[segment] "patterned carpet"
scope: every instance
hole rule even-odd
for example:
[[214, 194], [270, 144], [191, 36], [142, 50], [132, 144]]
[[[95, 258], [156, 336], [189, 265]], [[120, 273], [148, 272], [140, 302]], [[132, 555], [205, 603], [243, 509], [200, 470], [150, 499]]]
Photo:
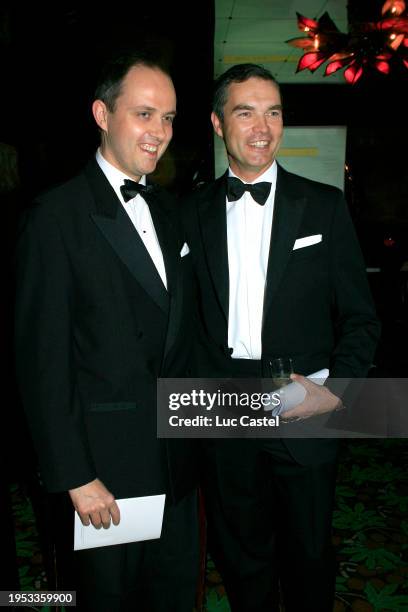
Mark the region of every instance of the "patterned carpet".
[[[333, 541], [337, 552], [338, 566], [335, 612], [351, 611], [356, 612], [408, 612], [408, 446], [406, 440], [354, 440], [346, 443], [342, 452], [336, 496], [336, 507], [333, 523], [334, 530]], [[12, 492], [16, 529], [16, 536], [20, 583], [23, 590], [47, 589], [47, 585], [32, 508], [29, 499], [19, 487], [14, 486]], [[206, 584], [206, 612], [229, 612], [229, 607], [221, 579], [210, 558], [207, 563]], [[48, 608], [38, 608], [45, 612]]]

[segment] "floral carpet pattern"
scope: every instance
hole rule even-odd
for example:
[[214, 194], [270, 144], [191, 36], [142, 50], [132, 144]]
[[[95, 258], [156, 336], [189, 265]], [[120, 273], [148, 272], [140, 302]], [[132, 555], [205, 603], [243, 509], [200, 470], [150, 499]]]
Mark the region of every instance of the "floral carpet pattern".
[[[338, 566], [334, 612], [408, 612], [408, 444], [406, 440], [353, 440], [346, 443], [341, 456], [336, 494], [336, 506], [333, 519], [333, 542], [337, 555]], [[220, 576], [210, 560], [207, 566], [207, 591], [206, 596], [207, 612], [226, 612], [230, 610]]]
[[[337, 555], [338, 566], [334, 612], [408, 612], [408, 445], [406, 440], [378, 440], [353, 440], [345, 443], [341, 457], [333, 522], [333, 541]], [[48, 589], [40, 551], [34, 517], [29, 500], [16, 485], [12, 490], [14, 515], [16, 524], [16, 542], [21, 590]], [[210, 558], [207, 563], [205, 608], [206, 612], [228, 612], [230, 609], [221, 578]], [[30, 608], [45, 612], [48, 608]]]

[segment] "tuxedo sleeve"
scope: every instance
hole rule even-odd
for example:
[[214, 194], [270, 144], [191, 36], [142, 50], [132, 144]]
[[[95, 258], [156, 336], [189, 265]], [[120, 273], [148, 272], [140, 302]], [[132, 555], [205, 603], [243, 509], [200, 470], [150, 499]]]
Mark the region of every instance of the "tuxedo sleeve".
[[74, 282], [69, 257], [60, 223], [47, 206], [37, 205], [28, 211], [22, 221], [16, 254], [16, 312], [15, 333], [17, 378], [25, 412], [39, 460], [41, 474], [46, 488], [51, 491], [61, 491], [76, 487], [93, 480], [96, 476], [88, 448], [76, 383], [73, 350]]
[[331, 268], [329, 273], [334, 316], [335, 346], [330, 365], [330, 376], [336, 378], [362, 378], [366, 376], [374, 358], [376, 348], [380, 333], [380, 326], [375, 310], [368, 283], [364, 261], [350, 215], [343, 197], [339, 192], [332, 222], [329, 259]]

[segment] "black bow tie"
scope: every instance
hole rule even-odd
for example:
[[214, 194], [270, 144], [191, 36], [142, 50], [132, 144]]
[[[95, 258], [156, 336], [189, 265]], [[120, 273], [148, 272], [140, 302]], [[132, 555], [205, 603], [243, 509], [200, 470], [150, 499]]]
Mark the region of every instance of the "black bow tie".
[[227, 197], [228, 201], [236, 201], [241, 198], [245, 191], [249, 191], [255, 201], [260, 205], [264, 205], [270, 193], [271, 187], [271, 182], [262, 182], [251, 184], [243, 183], [240, 179], [233, 177], [228, 177], [227, 182]]
[[139, 193], [144, 199], [150, 194], [154, 193], [155, 189], [154, 185], [144, 185], [128, 179], [124, 179], [124, 184], [119, 188], [125, 201], [126, 202], [133, 198]]

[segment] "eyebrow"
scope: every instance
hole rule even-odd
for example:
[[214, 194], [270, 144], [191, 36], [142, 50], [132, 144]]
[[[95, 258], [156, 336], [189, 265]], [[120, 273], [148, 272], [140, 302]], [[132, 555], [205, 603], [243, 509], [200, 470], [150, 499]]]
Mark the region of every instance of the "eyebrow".
[[[148, 111], [152, 111], [157, 112], [157, 108], [148, 106], [146, 105], [142, 105], [140, 106], [136, 106], [135, 109], [137, 110]], [[176, 110], [170, 110], [172, 111], [165, 112], [164, 115], [172, 115], [176, 116], [177, 113]]]
[[[255, 107], [248, 104], [238, 104], [232, 109], [232, 113], [233, 112], [241, 110], [255, 110]], [[282, 110], [282, 105], [280, 104], [274, 104], [276, 105], [272, 105], [266, 110]]]

